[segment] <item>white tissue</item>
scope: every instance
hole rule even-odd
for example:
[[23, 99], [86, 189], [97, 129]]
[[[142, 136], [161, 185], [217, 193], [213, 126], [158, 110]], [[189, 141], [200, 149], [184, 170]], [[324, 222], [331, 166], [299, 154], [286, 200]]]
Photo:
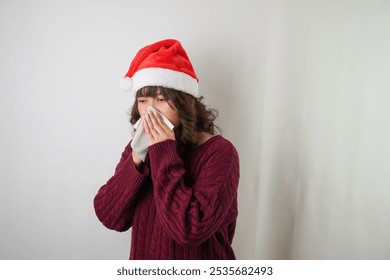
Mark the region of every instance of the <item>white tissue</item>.
[[[137, 130], [136, 131], [132, 139], [131, 146], [134, 151], [135, 151], [142, 161], [144, 161], [146, 157], [148, 150], [149, 143], [146, 134], [144, 130], [144, 119], [140, 118], [133, 127]], [[146, 109], [149, 111], [156, 112], [161, 116], [163, 121], [167, 124], [171, 131], [174, 127], [170, 121], [161, 113], [154, 108], [150, 106]]]

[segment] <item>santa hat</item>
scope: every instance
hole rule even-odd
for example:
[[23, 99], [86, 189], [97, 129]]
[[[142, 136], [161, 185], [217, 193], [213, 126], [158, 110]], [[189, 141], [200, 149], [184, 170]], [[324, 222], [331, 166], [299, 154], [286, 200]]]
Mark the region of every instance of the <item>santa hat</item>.
[[179, 41], [172, 39], [166, 39], [147, 46], [139, 50], [132, 62], [126, 75], [121, 81], [121, 85], [124, 90], [130, 92], [134, 97], [138, 90], [146, 86], [159, 86], [174, 89], [185, 92], [194, 96], [198, 96], [198, 79], [191, 63], [184, 49]]

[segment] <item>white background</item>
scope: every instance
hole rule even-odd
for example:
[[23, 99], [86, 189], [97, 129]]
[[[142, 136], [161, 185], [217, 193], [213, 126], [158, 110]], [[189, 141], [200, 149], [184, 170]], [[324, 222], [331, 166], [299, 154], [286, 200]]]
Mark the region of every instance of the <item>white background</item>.
[[181, 41], [192, 61], [200, 80], [200, 91], [206, 98], [206, 103], [220, 112], [219, 122], [227, 139], [231, 140], [238, 150], [241, 162], [241, 179], [239, 189], [239, 216], [234, 244], [239, 259], [390, 259], [390, 251], [390, 0], [372, 0], [313, 1], [305, 0], [185, 1], [177, 0], [155, 1], [29, 1], [0, 1], [0, 259], [126, 259], [129, 255], [130, 232], [118, 233], [104, 228], [95, 217], [92, 201], [96, 192], [112, 175], [123, 149], [131, 138], [127, 113], [133, 103], [127, 94], [121, 91], [117, 81], [125, 74], [136, 51], [145, 45], [164, 38], [176, 38]]

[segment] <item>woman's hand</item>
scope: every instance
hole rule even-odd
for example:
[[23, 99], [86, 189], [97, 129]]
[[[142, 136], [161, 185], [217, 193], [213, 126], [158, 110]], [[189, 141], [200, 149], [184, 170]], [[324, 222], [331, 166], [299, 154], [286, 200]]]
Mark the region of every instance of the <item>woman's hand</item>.
[[175, 136], [174, 131], [169, 128], [164, 122], [161, 117], [157, 112], [153, 112], [149, 111], [145, 114], [144, 118], [145, 122], [144, 128], [149, 142], [149, 146], [167, 140], [172, 139], [170, 140], [175, 140]]
[[138, 169], [140, 168], [143, 162], [138, 155], [133, 149], [132, 151], [132, 157], [136, 167]]
[[[134, 162], [137, 169], [139, 170], [143, 163], [143, 162], [140, 158], [138, 154], [133, 150], [132, 151], [132, 157]], [[136, 129], [132, 134], [132, 137], [133, 139], [136, 132]]]

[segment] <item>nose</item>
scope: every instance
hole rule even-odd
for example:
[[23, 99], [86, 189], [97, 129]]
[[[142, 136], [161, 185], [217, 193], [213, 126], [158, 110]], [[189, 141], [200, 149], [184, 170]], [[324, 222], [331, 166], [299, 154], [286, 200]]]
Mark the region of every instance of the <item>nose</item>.
[[149, 106], [150, 106], [154, 107], [156, 104], [156, 99], [155, 98], [151, 98]]

